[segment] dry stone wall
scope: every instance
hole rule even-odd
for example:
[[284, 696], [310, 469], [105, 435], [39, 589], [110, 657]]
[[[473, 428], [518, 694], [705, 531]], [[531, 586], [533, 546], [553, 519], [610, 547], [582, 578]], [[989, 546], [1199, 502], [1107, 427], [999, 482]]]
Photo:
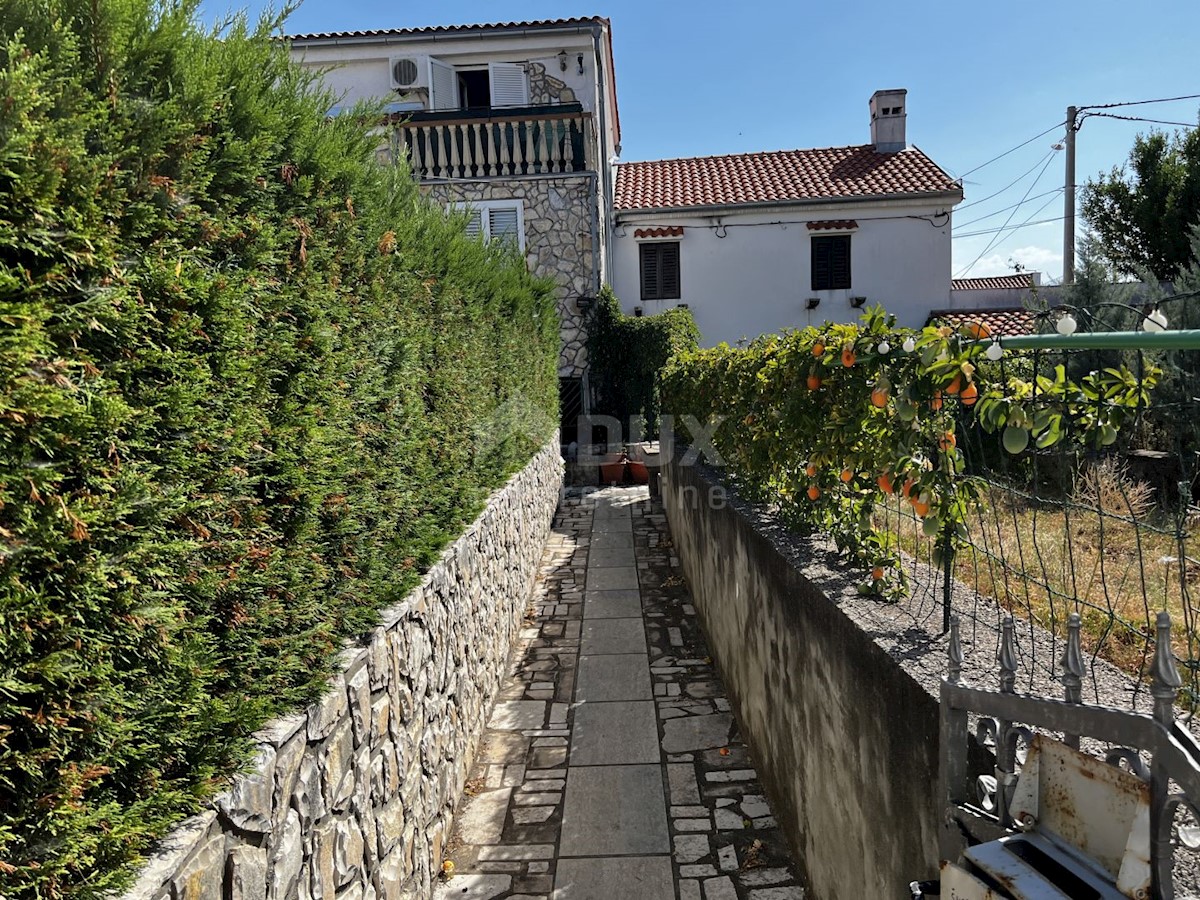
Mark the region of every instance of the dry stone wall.
[[480, 182], [456, 182], [421, 185], [429, 196], [439, 203], [469, 204], [483, 201], [522, 199], [527, 259], [534, 273], [555, 279], [558, 285], [558, 308], [561, 325], [559, 377], [579, 377], [587, 367], [585, 320], [576, 302], [582, 297], [594, 298], [598, 290], [594, 225], [598, 222], [595, 179], [591, 173], [571, 176], [553, 177], [540, 176], [515, 179], [491, 179]]
[[428, 897], [480, 734], [505, 674], [563, 483], [558, 436], [491, 498], [482, 514], [445, 552], [417, 589], [387, 611], [365, 645], [347, 650], [324, 698], [303, 712], [273, 722], [255, 737], [259, 740], [256, 763], [206, 810], [170, 834], [123, 900], [412, 900]]

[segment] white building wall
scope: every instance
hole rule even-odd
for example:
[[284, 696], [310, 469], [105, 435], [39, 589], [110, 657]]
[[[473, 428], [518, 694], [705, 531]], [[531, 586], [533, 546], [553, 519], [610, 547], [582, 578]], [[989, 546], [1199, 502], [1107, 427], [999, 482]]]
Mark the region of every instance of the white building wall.
[[[492, 62], [537, 62], [544, 65], [547, 74], [566, 83], [586, 111], [595, 111], [597, 92], [597, 69], [594, 46], [590, 35], [567, 35], [552, 36], [500, 37], [422, 41], [418, 40], [333, 43], [293, 45], [293, 53], [303, 65], [328, 71], [323, 81], [340, 99], [340, 104], [348, 106], [358, 101], [382, 98], [397, 99], [391, 86], [390, 61], [397, 57], [431, 56], [453, 66], [480, 66]], [[565, 49], [568, 54], [566, 71], [561, 70], [558, 53]], [[582, 53], [585, 71], [579, 75], [577, 58]]]
[[[930, 310], [947, 308], [951, 275], [950, 217], [945, 206], [839, 205], [831, 207], [725, 214], [718, 219], [708, 216], [620, 214], [613, 241], [613, 269], [611, 282], [627, 314], [640, 305], [648, 316], [682, 302], [689, 305], [707, 346], [827, 321], [854, 322], [861, 313], [850, 305], [851, 296], [865, 296], [867, 305], [881, 303], [904, 326], [920, 327]], [[681, 299], [642, 302], [640, 292], [640, 259], [635, 229], [679, 225], [686, 229], [680, 240]], [[854, 218], [858, 225], [851, 242], [851, 290], [812, 291], [810, 237], [838, 232], [808, 230], [806, 222]], [[812, 312], [805, 308], [809, 297], [820, 297], [820, 305]]]

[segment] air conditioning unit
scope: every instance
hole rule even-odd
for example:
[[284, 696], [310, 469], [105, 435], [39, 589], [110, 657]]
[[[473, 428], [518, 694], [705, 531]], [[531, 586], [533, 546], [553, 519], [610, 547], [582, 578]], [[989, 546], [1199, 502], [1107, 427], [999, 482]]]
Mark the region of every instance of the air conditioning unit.
[[407, 91], [428, 87], [428, 75], [429, 69], [428, 58], [423, 56], [409, 56], [390, 58], [390, 70], [391, 84], [394, 90]]

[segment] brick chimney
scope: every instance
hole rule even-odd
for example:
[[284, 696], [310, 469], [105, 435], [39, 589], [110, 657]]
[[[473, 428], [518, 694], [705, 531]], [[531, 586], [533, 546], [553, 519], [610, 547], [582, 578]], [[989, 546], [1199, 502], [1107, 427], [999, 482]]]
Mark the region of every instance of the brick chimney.
[[897, 152], [906, 148], [906, 89], [877, 90], [870, 99], [869, 104], [871, 120], [871, 141], [877, 152], [884, 153]]

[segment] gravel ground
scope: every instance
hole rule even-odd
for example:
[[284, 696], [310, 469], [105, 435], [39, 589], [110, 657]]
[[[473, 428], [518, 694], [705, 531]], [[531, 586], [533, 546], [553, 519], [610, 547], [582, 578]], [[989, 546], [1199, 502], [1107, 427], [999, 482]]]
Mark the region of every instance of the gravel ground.
[[[730, 488], [728, 501], [813, 583], [821, 587], [830, 600], [855, 621], [915, 679], [936, 697], [947, 670], [948, 637], [942, 634], [942, 573], [908, 557], [911, 595], [898, 604], [860, 595], [856, 589], [863, 576], [839, 558], [831, 541], [820, 537], [796, 535], [779, 524], [762, 508], [744, 501]], [[962, 675], [965, 682], [979, 686], [998, 686], [999, 670], [996, 660], [1000, 644], [1003, 611], [991, 598], [983, 596], [958, 581], [952, 581], [951, 608], [960, 615], [964, 659]], [[1063, 651], [1063, 643], [1031, 621], [1017, 617], [1018, 672], [1017, 691], [1060, 698], [1063, 694], [1058, 661]], [[1084, 702], [1148, 712], [1153, 702], [1146, 686], [1100, 658], [1085, 659]], [[1200, 898], [1200, 854], [1177, 847], [1174, 871], [1177, 900]], [[1083, 750], [1101, 754], [1107, 747], [1095, 741], [1083, 741]], [[1185, 724], [1200, 739], [1200, 722], [1190, 717]], [[706, 474], [713, 481], [723, 481], [719, 472], [709, 469]]]

